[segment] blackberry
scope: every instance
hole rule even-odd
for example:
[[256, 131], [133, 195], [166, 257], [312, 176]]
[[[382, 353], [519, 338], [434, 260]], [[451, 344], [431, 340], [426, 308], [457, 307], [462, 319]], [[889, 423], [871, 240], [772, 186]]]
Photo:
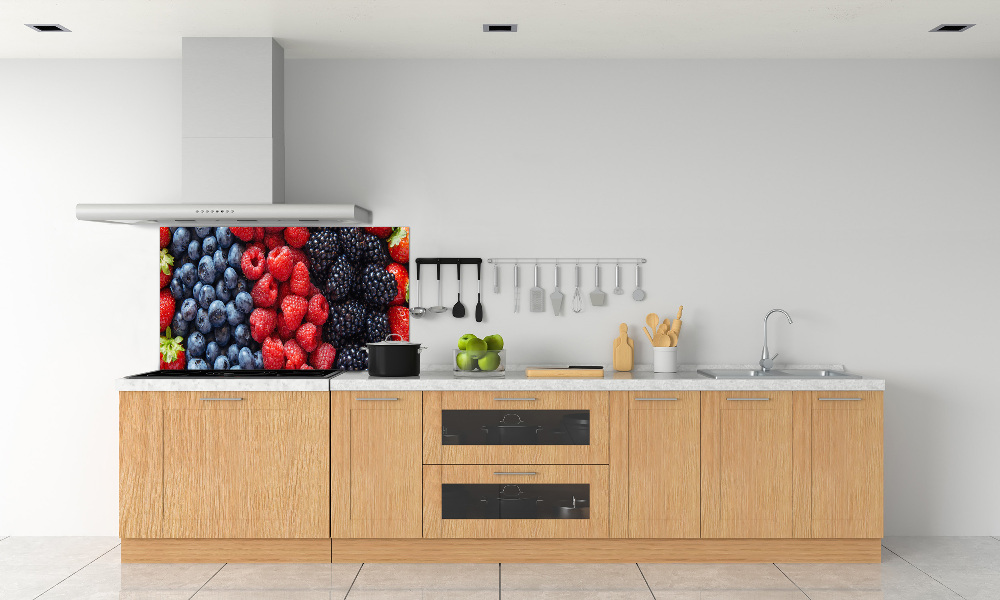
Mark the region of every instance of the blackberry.
[[350, 371], [360, 371], [367, 370], [368, 366], [368, 354], [366, 346], [354, 345], [348, 345], [338, 349], [336, 355], [334, 368]]
[[391, 332], [388, 317], [386, 314], [380, 311], [373, 311], [368, 314], [366, 320], [365, 337], [364, 339], [365, 343], [373, 343], [385, 341]]
[[330, 315], [323, 327], [323, 339], [329, 342], [338, 348], [346, 344], [348, 340], [364, 332], [365, 328], [365, 307], [359, 300], [349, 300], [348, 301], [331, 305]]
[[375, 264], [385, 268], [392, 260], [385, 241], [372, 234], [365, 232], [362, 236], [361, 245], [363, 249], [363, 261], [366, 263]]
[[373, 306], [381, 307], [386, 306], [394, 299], [398, 291], [395, 277], [382, 266], [375, 264], [367, 264], [361, 271], [355, 281], [353, 292], [354, 296]]
[[364, 255], [363, 239], [366, 233], [363, 228], [339, 228], [337, 233], [340, 253], [348, 258], [353, 263], [360, 263]]
[[330, 266], [324, 286], [324, 291], [328, 302], [332, 303], [337, 301], [346, 300], [350, 292], [354, 282], [355, 268], [345, 256], [338, 256]]
[[327, 272], [337, 255], [338, 241], [336, 232], [332, 227], [310, 228], [310, 236], [305, 246], [305, 250], [310, 260], [311, 269], [318, 280], [326, 279]]

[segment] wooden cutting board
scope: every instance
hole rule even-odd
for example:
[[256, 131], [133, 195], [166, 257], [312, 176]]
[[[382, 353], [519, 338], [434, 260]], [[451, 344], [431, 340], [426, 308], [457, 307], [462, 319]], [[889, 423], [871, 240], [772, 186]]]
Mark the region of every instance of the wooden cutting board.
[[540, 367], [530, 367], [525, 370], [526, 377], [543, 377], [566, 378], [604, 378], [604, 368], [562, 368]]

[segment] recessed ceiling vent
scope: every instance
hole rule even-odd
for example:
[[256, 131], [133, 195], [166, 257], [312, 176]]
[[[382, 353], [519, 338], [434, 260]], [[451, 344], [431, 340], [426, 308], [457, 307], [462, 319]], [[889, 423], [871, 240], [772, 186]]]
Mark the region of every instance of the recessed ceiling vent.
[[517, 24], [483, 24], [483, 32], [517, 32]]
[[929, 31], [932, 32], [963, 32], [974, 26], [974, 24], [943, 24]]
[[68, 28], [58, 24], [26, 24], [26, 26], [38, 32], [71, 32]]

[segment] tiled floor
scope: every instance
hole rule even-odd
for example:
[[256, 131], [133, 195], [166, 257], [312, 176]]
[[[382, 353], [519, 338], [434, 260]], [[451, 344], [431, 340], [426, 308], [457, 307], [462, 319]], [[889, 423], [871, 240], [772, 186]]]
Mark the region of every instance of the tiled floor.
[[1000, 539], [990, 537], [886, 538], [880, 565], [806, 564], [465, 564], [459, 565], [367, 564], [121, 564], [117, 538], [37, 538], [0, 536], [0, 600], [87, 600], [124, 599], [176, 600], [465, 600], [493, 599], [584, 600], [883, 600], [1000, 600]]

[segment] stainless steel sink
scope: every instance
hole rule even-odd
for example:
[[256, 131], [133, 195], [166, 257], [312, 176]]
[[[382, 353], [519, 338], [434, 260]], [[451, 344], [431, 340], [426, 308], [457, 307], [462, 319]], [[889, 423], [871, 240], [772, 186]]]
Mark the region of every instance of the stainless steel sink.
[[734, 379], [755, 378], [778, 379], [809, 379], [828, 378], [851, 379], [861, 379], [860, 375], [852, 374], [845, 371], [817, 369], [775, 369], [767, 371], [748, 369], [698, 369], [697, 374], [716, 379]]

